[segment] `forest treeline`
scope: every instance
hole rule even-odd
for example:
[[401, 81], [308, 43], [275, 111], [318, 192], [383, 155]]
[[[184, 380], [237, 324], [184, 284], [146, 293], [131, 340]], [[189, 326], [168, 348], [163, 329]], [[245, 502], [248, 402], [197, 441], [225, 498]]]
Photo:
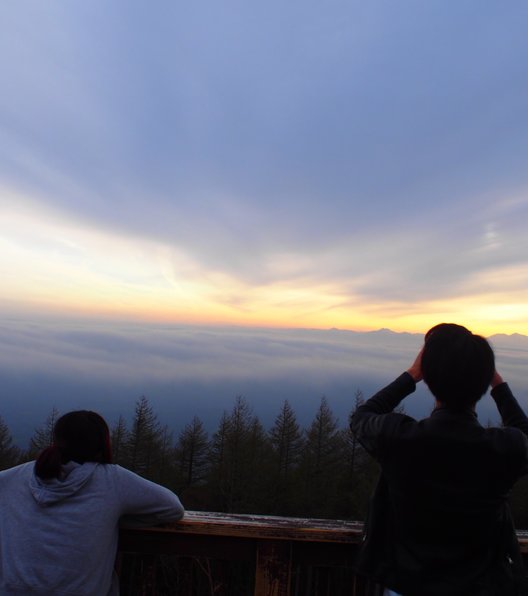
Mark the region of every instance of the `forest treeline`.
[[[270, 429], [265, 429], [245, 398], [237, 396], [231, 410], [223, 413], [214, 432], [209, 435], [199, 417], [193, 417], [177, 435], [159, 419], [148, 399], [143, 396], [136, 401], [135, 410], [128, 419], [121, 415], [111, 427], [113, 457], [115, 462], [147, 478], [164, 485], [175, 491], [188, 509], [295, 516], [363, 518], [369, 496], [377, 477], [377, 466], [367, 455], [351, 433], [347, 422], [340, 426], [326, 399], [322, 397], [312, 422], [305, 428], [301, 428], [294, 411], [288, 401], [284, 401]], [[43, 425], [35, 430], [26, 451], [14, 445], [10, 432], [4, 421], [0, 419], [0, 470], [34, 458], [43, 449], [52, 443], [52, 428], [60, 414], [54, 407]], [[356, 391], [354, 408], [363, 402], [362, 391]]]
[[[340, 426], [326, 398], [322, 397], [312, 422], [305, 429], [299, 425], [296, 414], [288, 401], [284, 401], [270, 429], [265, 429], [245, 398], [237, 397], [231, 410], [223, 413], [215, 432], [209, 435], [199, 417], [193, 417], [177, 435], [159, 419], [148, 399], [143, 396], [137, 400], [129, 424], [124, 416], [120, 416], [111, 427], [113, 459], [117, 463], [176, 492], [187, 509], [196, 510], [307, 517], [363, 519], [379, 472], [378, 466], [356, 440], [347, 423]], [[54, 407], [43, 425], [35, 430], [26, 451], [15, 446], [7, 425], [0, 417], [0, 470], [35, 458], [41, 450], [51, 444], [53, 427], [60, 414]], [[512, 495], [512, 505], [517, 527], [528, 527], [528, 479], [517, 484]], [[354, 395], [352, 413], [364, 401], [360, 390]]]

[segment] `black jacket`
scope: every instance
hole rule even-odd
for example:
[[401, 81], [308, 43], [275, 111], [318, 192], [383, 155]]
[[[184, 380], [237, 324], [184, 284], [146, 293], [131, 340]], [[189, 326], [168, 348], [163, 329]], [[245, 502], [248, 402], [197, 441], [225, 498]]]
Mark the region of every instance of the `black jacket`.
[[522, 563], [507, 500], [510, 490], [518, 478], [528, 472], [528, 420], [505, 382], [492, 391], [504, 424], [504, 428], [483, 428], [472, 410], [435, 409], [429, 418], [419, 421], [405, 415], [391, 412], [402, 399], [415, 390], [415, 382], [407, 372], [360, 406], [351, 420], [351, 427], [366, 450], [380, 462], [382, 471], [365, 526], [364, 542], [357, 561], [357, 571], [407, 596], [510, 596], [524, 594]]

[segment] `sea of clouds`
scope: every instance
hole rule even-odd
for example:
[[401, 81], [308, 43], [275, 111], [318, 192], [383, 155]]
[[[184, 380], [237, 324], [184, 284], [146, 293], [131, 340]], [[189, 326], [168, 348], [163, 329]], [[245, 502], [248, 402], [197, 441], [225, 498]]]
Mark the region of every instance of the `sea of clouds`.
[[[19, 444], [24, 447], [36, 427], [41, 425], [54, 406], [61, 412], [82, 408], [99, 410], [112, 424], [121, 413], [130, 421], [136, 400], [143, 395], [147, 396], [162, 422], [178, 433], [196, 414], [213, 433], [223, 412], [231, 409], [237, 395], [244, 396], [267, 429], [271, 426], [284, 400], [291, 402], [301, 425], [307, 426], [314, 416], [322, 396], [326, 397], [333, 412], [345, 427], [358, 388], [367, 397], [394, 378], [411, 364], [423, 341], [423, 335], [382, 330], [364, 333], [333, 329], [329, 330], [208, 327], [103, 321], [45, 319], [31, 320], [5, 319], [0, 326], [0, 412]], [[525, 377], [528, 361], [528, 337], [519, 335], [497, 335], [490, 339], [497, 353], [498, 368], [508, 380], [522, 404], [528, 408], [528, 384]], [[417, 391], [405, 401], [406, 412], [418, 417], [427, 415], [432, 406], [432, 398], [421, 384]], [[490, 398], [484, 398], [479, 406], [479, 416], [484, 423], [498, 419]]]

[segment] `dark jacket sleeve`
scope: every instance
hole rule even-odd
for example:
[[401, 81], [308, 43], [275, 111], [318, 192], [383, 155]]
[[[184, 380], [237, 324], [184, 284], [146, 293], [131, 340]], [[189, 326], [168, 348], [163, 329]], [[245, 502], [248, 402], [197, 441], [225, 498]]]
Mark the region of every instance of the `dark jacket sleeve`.
[[351, 429], [359, 441], [368, 452], [375, 456], [380, 455], [380, 445], [384, 436], [390, 435], [391, 425], [398, 427], [402, 420], [409, 417], [398, 415], [388, 416], [406, 396], [415, 391], [416, 387], [415, 382], [409, 373], [405, 372], [387, 386], [382, 389], [357, 409], [352, 416], [350, 423]]
[[528, 418], [513, 395], [507, 383], [503, 382], [491, 390], [491, 395], [495, 402], [499, 411], [504, 426], [518, 428], [528, 437]]
[[491, 395], [495, 402], [499, 411], [504, 426], [508, 429], [516, 429], [522, 432], [522, 435], [518, 436], [516, 443], [518, 447], [519, 461], [518, 477], [528, 474], [528, 418], [513, 395], [507, 383], [501, 383], [491, 390]]

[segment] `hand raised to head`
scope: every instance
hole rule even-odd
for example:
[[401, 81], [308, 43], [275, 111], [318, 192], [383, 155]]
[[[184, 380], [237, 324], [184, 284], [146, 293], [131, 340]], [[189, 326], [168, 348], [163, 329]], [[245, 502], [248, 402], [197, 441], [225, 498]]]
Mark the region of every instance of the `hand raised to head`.
[[421, 366], [423, 347], [422, 348], [416, 357], [415, 360], [411, 366], [407, 371], [411, 376], [414, 380], [416, 384], [423, 379]]
[[502, 376], [497, 372], [499, 371], [495, 370], [491, 382], [491, 387], [492, 389], [496, 386], [504, 382]]

